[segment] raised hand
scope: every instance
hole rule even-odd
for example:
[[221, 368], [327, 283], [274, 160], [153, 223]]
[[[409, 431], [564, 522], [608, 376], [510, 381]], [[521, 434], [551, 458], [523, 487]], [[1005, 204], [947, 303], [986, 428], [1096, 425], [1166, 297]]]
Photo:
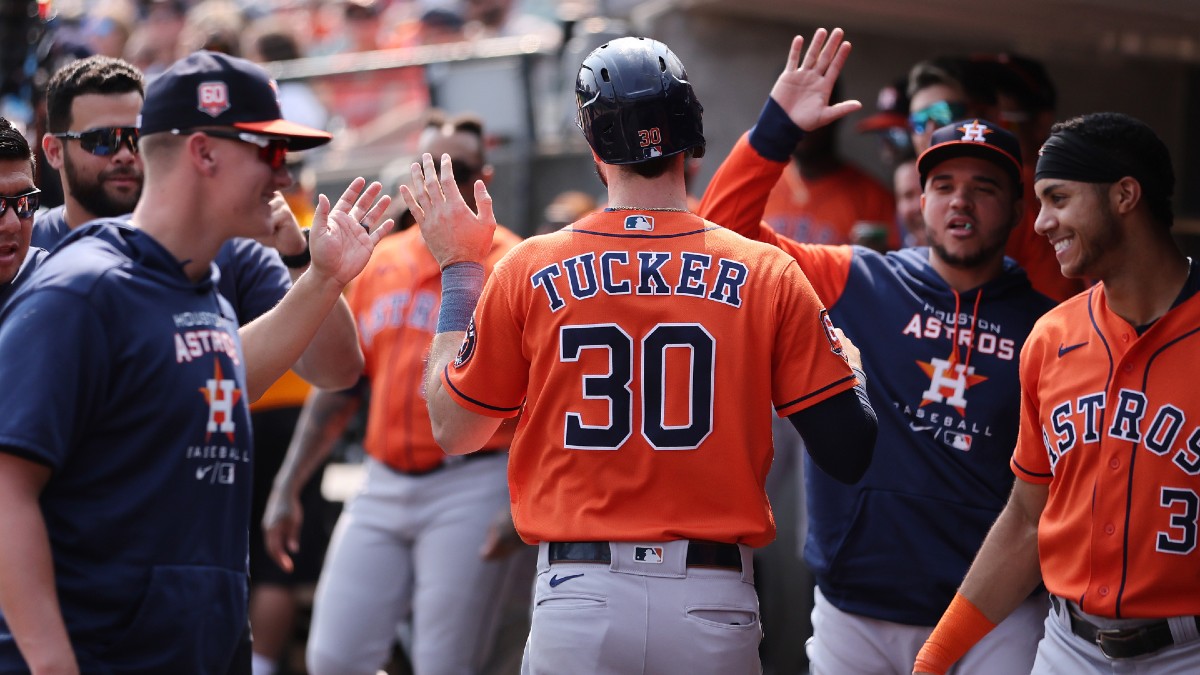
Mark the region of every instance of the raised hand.
[[352, 181], [332, 209], [326, 196], [321, 194], [314, 214], [309, 243], [312, 260], [310, 270], [325, 274], [344, 285], [348, 283], [365, 267], [375, 246], [394, 226], [392, 218], [379, 223], [391, 202], [391, 197], [382, 194], [382, 184], [373, 181], [368, 187], [364, 178], [358, 177]]
[[793, 38], [785, 68], [778, 78], [770, 93], [770, 97], [784, 109], [795, 124], [805, 131], [810, 131], [828, 124], [862, 108], [861, 102], [854, 100], [843, 101], [830, 106], [829, 101], [833, 87], [851, 51], [851, 43], [843, 41], [844, 32], [838, 27], [830, 33], [820, 27], [814, 33], [811, 44], [800, 60], [805, 38], [798, 36]]
[[482, 180], [477, 180], [474, 187], [478, 213], [473, 212], [465, 202], [453, 177], [451, 157], [447, 154], [441, 156], [441, 178], [435, 170], [432, 154], [424, 153], [421, 163], [412, 163], [412, 185], [400, 185], [400, 192], [419, 226], [426, 244], [441, 268], [460, 262], [481, 263], [490, 252], [496, 223], [492, 207], [492, 200]]

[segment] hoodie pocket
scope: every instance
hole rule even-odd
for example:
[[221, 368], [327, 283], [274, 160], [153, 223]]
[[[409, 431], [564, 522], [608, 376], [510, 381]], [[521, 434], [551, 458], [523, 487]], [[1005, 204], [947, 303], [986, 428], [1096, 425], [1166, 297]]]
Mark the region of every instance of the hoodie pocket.
[[131, 622], [103, 652], [102, 660], [115, 671], [134, 672], [223, 673], [227, 671], [241, 636], [247, 626], [248, 581], [244, 574], [218, 568], [191, 566], [159, 566], [151, 569], [149, 583]]

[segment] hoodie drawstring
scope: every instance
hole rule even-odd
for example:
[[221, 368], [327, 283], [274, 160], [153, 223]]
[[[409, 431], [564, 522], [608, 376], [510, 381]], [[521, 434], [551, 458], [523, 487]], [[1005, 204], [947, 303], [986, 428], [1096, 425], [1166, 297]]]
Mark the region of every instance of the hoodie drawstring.
[[[982, 287], [977, 292], [973, 309], [965, 360], [963, 364], [965, 373], [969, 368], [970, 360], [976, 338], [975, 332], [982, 295]], [[958, 325], [961, 308], [961, 299], [957, 290], [951, 289], [954, 294], [955, 302], [955, 311], [954, 316], [955, 330], [952, 342], [951, 363], [959, 363], [959, 351], [961, 327]]]

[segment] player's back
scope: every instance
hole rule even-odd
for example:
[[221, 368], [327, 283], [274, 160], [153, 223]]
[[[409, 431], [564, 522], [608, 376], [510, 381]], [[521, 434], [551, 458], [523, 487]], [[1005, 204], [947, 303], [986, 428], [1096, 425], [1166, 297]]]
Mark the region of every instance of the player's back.
[[762, 487], [771, 459], [770, 412], [790, 413], [853, 386], [853, 375], [825, 337], [819, 302], [795, 262], [776, 248], [750, 241], [689, 213], [614, 211], [591, 215], [568, 228], [521, 243], [499, 265], [476, 314], [476, 328], [450, 372], [455, 393], [496, 414], [526, 404], [509, 465], [518, 529], [530, 540], [664, 540], [690, 538], [764, 545], [774, 537], [774, 526]]

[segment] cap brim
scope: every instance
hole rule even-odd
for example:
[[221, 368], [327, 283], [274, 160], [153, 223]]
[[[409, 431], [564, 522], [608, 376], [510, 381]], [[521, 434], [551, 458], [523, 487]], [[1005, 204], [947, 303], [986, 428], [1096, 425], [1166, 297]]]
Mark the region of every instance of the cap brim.
[[856, 124], [856, 130], [861, 133], [880, 131], [892, 128], [907, 128], [907, 117], [898, 113], [884, 112], [880, 112], [867, 117]]
[[1015, 157], [998, 146], [972, 141], [947, 141], [929, 148], [918, 157], [917, 166], [923, 191], [928, 178], [934, 167], [947, 159], [958, 157], [972, 157], [992, 162], [1009, 173], [1018, 189], [1022, 184], [1022, 167]]
[[281, 119], [259, 122], [238, 122], [233, 124], [234, 127], [247, 131], [285, 138], [288, 142], [288, 150], [295, 151], [311, 149], [325, 144], [331, 141], [333, 137], [330, 133]]

